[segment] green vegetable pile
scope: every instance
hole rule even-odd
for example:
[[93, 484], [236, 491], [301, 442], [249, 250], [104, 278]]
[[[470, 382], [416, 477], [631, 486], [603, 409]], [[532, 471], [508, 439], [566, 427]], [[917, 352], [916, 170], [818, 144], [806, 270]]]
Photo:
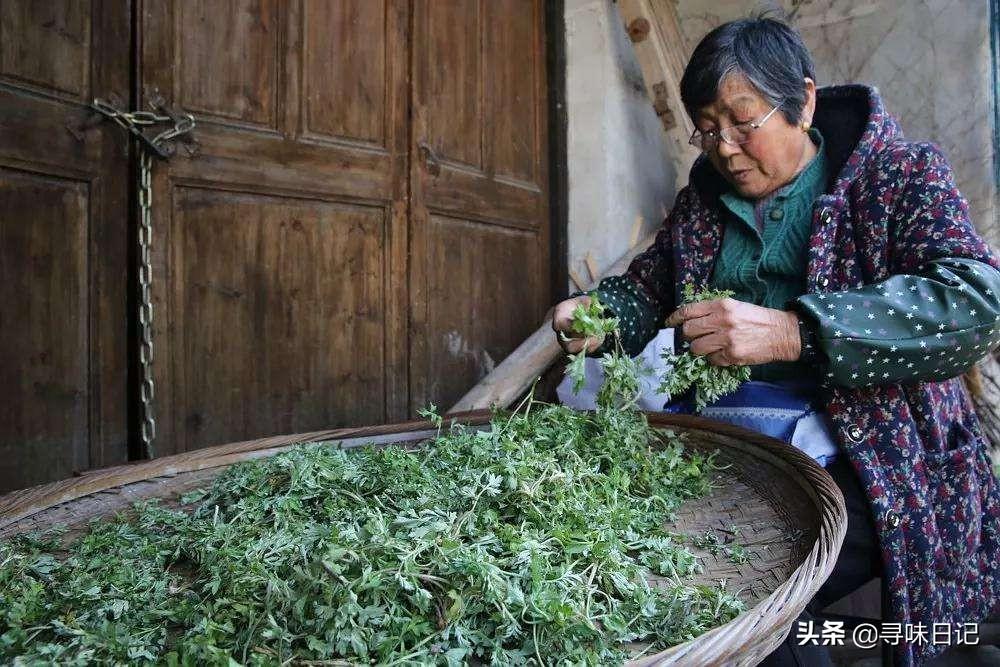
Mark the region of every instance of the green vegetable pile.
[[[700, 569], [682, 538], [662, 528], [677, 506], [708, 491], [709, 458], [684, 454], [676, 437], [655, 435], [640, 412], [611, 410], [586, 413], [530, 401], [514, 414], [496, 413], [487, 431], [455, 425], [422, 450], [395, 447], [340, 450], [322, 443], [299, 447], [274, 457], [232, 466], [215, 481], [192, 512], [148, 502], [137, 505], [135, 517], [97, 523], [62, 555], [59, 534], [21, 536], [0, 546], [0, 658], [51, 661], [67, 664], [144, 661], [171, 664], [284, 664], [289, 658], [321, 664], [460, 664], [473, 659], [501, 665], [567, 661], [603, 665], [626, 660], [625, 642], [643, 642], [648, 651], [684, 641], [735, 616], [745, 607], [734, 595], [717, 588], [684, 584], [681, 578]], [[669, 578], [669, 586], [649, 586], [649, 573]]]

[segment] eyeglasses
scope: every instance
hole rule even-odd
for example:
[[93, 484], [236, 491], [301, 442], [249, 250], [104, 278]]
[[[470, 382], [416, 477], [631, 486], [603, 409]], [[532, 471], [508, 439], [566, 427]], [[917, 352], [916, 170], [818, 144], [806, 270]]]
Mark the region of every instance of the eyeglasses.
[[726, 128], [704, 132], [695, 130], [689, 140], [689, 144], [705, 152], [709, 152], [717, 146], [720, 139], [732, 145], [738, 145], [746, 143], [751, 137], [753, 130], [759, 129], [780, 107], [780, 103], [758, 121], [751, 121], [734, 125]]

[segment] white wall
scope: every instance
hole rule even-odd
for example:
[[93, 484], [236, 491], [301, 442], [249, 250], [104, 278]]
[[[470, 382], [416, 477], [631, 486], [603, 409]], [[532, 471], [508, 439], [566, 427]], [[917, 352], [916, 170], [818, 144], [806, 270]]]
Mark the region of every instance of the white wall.
[[[665, 210], [669, 210], [678, 186], [686, 181], [687, 175], [678, 176], [666, 160], [661, 125], [646, 94], [642, 76], [634, 51], [615, 7], [610, 0], [565, 0], [567, 70], [566, 77], [568, 185], [568, 267], [586, 281], [589, 277], [583, 257], [590, 252], [600, 273], [629, 250], [634, 222], [640, 215], [644, 222], [639, 238], [659, 227]], [[577, 288], [571, 281], [571, 292]]]

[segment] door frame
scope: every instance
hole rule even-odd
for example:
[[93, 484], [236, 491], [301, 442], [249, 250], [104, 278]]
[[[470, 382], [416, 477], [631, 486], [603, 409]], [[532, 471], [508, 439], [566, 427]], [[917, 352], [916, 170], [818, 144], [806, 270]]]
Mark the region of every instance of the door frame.
[[549, 191], [550, 241], [550, 272], [549, 279], [553, 305], [566, 298], [569, 294], [568, 251], [568, 180], [567, 135], [568, 121], [566, 99], [566, 69], [565, 0], [547, 0], [545, 10], [546, 32], [546, 55], [548, 98]]
[[994, 223], [1000, 228], [1000, 0], [990, 0], [989, 5], [991, 60], [991, 95], [993, 123], [993, 157], [995, 190], [994, 197]]

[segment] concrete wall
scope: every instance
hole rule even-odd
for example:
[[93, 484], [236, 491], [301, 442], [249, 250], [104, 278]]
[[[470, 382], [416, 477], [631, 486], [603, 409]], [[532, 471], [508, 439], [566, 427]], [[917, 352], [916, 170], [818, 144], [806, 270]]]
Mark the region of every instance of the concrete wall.
[[[656, 116], [646, 94], [641, 71], [616, 9], [610, 0], [565, 0], [567, 70], [566, 77], [568, 185], [568, 261], [570, 270], [586, 281], [589, 277], [584, 258], [590, 252], [599, 273], [607, 268], [629, 249], [635, 220], [641, 216], [643, 220], [640, 238], [658, 227], [680, 184], [678, 176], [666, 160], [660, 120]], [[571, 281], [571, 291], [577, 288]]]

